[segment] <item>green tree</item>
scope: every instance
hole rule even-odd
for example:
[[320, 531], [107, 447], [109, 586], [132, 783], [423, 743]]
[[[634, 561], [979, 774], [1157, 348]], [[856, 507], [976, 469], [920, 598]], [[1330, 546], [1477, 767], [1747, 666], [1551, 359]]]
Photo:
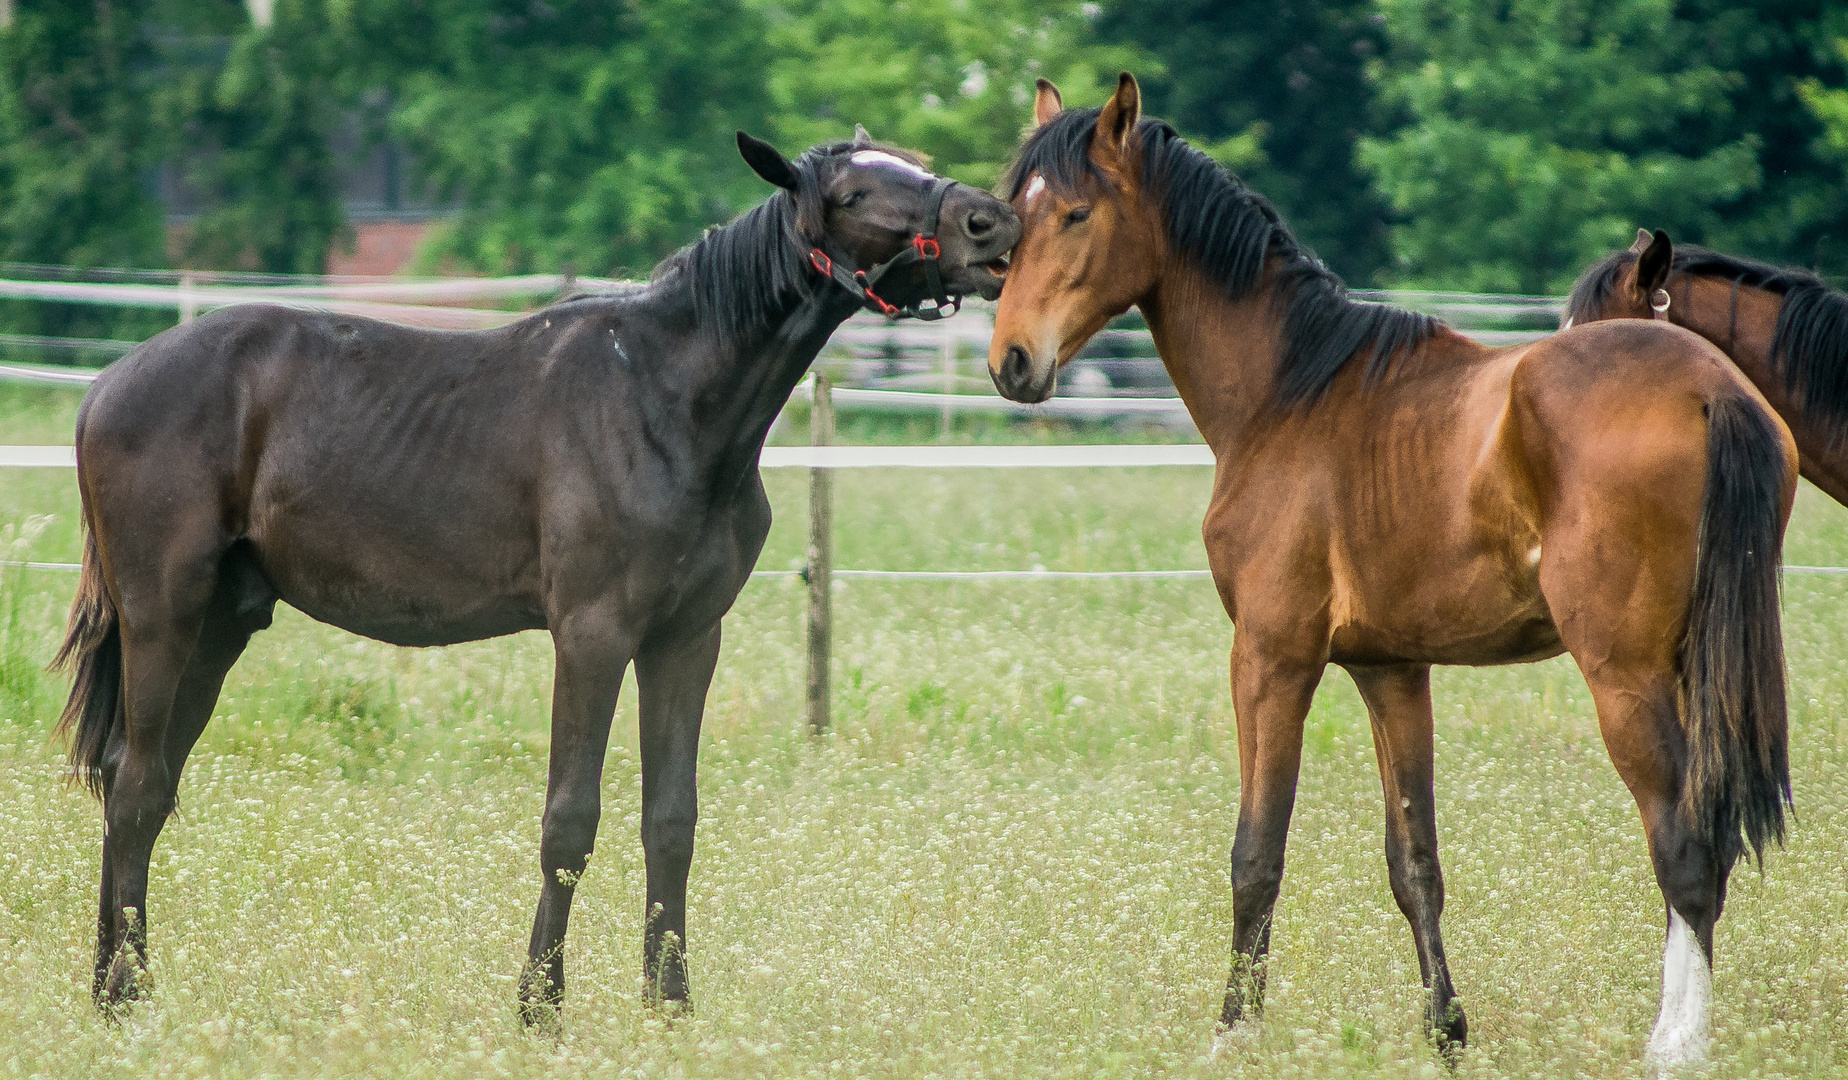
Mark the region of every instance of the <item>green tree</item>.
[[[98, 266], [160, 266], [165, 260], [161, 212], [145, 181], [155, 163], [144, 94], [136, 84], [136, 71], [146, 64], [150, 49], [143, 27], [149, 5], [133, 0], [97, 0], [93, 3], [38, 3], [17, 8], [12, 26], [0, 32], [0, 261]], [[7, 303], [0, 320], [17, 332], [99, 336], [118, 320], [115, 312], [71, 305]]]
[[1362, 140], [1359, 154], [1401, 219], [1392, 229], [1394, 261], [1383, 277], [1400, 285], [1532, 293], [1563, 290], [1589, 261], [1629, 242], [1638, 223], [1668, 228], [1679, 236], [1707, 236], [1722, 222], [1718, 209], [1760, 186], [1759, 138], [1736, 130], [1677, 150], [1675, 134], [1727, 109], [1733, 75], [1710, 64], [1692, 63], [1695, 26], [1676, 17], [1672, 0], [1527, 0], [1459, 5], [1439, 0], [1382, 0], [1394, 44], [1381, 91], [1410, 121], [1392, 136]]
[[856, 123], [864, 124], [875, 138], [928, 153], [936, 170], [968, 183], [990, 187], [999, 180], [1030, 120], [1034, 78], [1051, 77], [1072, 104], [1100, 104], [1122, 69], [1141, 66], [1145, 55], [1130, 45], [1097, 41], [1084, 5], [1023, 0], [752, 0], [769, 27], [777, 141], [787, 149], [850, 136]]
[[330, 247], [344, 230], [338, 162], [329, 142], [350, 97], [322, 0], [279, 0], [268, 28], [253, 27], [240, 0], [169, 0], [163, 13], [162, 78], [153, 96], [169, 156], [206, 206], [187, 230], [183, 262], [198, 267], [254, 269], [280, 273], [322, 273]]
[[1295, 233], [1352, 283], [1368, 283], [1387, 260], [1386, 208], [1355, 160], [1356, 143], [1374, 125], [1373, 90], [1365, 65], [1385, 52], [1385, 30], [1370, 0], [1113, 0], [1096, 25], [1101, 39], [1133, 43], [1159, 60], [1159, 69], [1139, 73], [1147, 109], [1211, 150], [1241, 136], [1257, 151], [1222, 158], [1279, 207]]
[[737, 156], [734, 128], [767, 129], [765, 28], [757, 15], [736, 0], [661, 0], [616, 4], [601, 0], [376, 0], [336, 0], [332, 18], [354, 62], [352, 78], [393, 94], [388, 129], [405, 143], [439, 194], [461, 200], [464, 209], [425, 252], [426, 261], [489, 272], [552, 270], [568, 265], [592, 275], [637, 271], [764, 194]]

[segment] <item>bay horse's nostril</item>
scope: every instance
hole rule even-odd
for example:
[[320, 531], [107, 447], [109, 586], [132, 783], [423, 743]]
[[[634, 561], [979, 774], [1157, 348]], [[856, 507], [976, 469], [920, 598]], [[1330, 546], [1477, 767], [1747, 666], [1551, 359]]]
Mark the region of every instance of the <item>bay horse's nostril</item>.
[[1026, 351], [1018, 345], [1012, 345], [1007, 351], [1000, 369], [1002, 380], [1006, 387], [1017, 391], [1023, 387], [1029, 377], [1030, 361]]

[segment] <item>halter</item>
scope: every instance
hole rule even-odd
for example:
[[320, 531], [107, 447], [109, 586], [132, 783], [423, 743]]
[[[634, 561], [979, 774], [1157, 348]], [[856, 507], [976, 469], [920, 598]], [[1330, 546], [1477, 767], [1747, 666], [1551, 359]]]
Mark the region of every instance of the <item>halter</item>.
[[[910, 244], [892, 258], [867, 270], [849, 270], [826, 254], [819, 245], [811, 248], [807, 258], [815, 270], [836, 282], [859, 300], [862, 307], [891, 319], [910, 317], [936, 322], [960, 311], [961, 296], [949, 297], [944, 289], [939, 268], [940, 246], [936, 236], [942, 203], [949, 190], [959, 182], [938, 176], [934, 179], [927, 200], [924, 228], [911, 237]], [[874, 288], [890, 271], [922, 261], [928, 290], [934, 306], [926, 309], [921, 301], [902, 307], [891, 304], [876, 293]]]

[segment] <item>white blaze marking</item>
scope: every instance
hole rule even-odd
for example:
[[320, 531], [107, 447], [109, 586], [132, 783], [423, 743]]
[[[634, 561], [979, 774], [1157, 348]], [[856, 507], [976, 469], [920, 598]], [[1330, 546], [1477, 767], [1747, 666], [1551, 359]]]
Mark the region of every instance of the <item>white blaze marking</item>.
[[1029, 203], [1038, 195], [1044, 191], [1046, 185], [1042, 176], [1035, 175], [1031, 180], [1025, 192], [1025, 198]]
[[1669, 927], [1664, 953], [1662, 1003], [1659, 1018], [1650, 1038], [1645, 1060], [1652, 1075], [1664, 1076], [1681, 1067], [1701, 1062], [1706, 1058], [1710, 1040], [1709, 1014], [1711, 997], [1711, 972], [1688, 923], [1671, 906]]
[[876, 150], [861, 150], [853, 153], [849, 158], [853, 164], [864, 166], [883, 166], [897, 168], [928, 180], [937, 180], [936, 175], [913, 163], [887, 152]]

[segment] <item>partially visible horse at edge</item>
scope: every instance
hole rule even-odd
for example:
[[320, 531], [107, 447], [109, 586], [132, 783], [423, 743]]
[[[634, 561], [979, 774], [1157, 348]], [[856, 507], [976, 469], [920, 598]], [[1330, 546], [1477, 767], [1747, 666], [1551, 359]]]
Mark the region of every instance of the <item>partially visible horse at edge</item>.
[[1656, 318], [1694, 331], [1721, 349], [1759, 390], [1790, 429], [1798, 447], [1800, 474], [1840, 503], [1848, 506], [1848, 296], [1831, 288], [1816, 274], [1691, 246], [1676, 247], [1664, 231], [1639, 230], [1634, 246], [1601, 259], [1582, 274], [1570, 294], [1563, 322], [1567, 327], [1610, 318]]
[[281, 599], [320, 621], [396, 645], [431, 646], [546, 628], [557, 654], [539, 898], [518, 997], [529, 1024], [556, 1018], [564, 987], [563, 945], [572, 896], [596, 841], [605, 750], [624, 670], [633, 661], [640, 690], [645, 1000], [687, 1006], [685, 893], [696, 825], [695, 761], [703, 707], [720, 648], [720, 625], [758, 559], [772, 517], [757, 465], [770, 425], [834, 329], [865, 304], [892, 315], [934, 293], [997, 295], [1019, 224], [1005, 202], [927, 172], [916, 155], [875, 144], [859, 129], [853, 141], [817, 146], [793, 160], [739, 131], [743, 157], [778, 192], [662, 263], [646, 288], [561, 301], [501, 329], [465, 333], [418, 329], [336, 314], [257, 305], [226, 308], [150, 338], [98, 377], [76, 419], [78, 475], [86, 532], [81, 581], [57, 663], [76, 672], [60, 728], [71, 733], [71, 771], [103, 799], [105, 824], [92, 995], [107, 1011], [138, 997], [147, 960], [149, 853], [174, 806], [183, 764], [211, 715], [225, 675]]
[[1779, 550], [1796, 488], [1797, 447], [1762, 397], [1712, 344], [1681, 328], [1631, 320], [1575, 328], [1528, 345], [1488, 349], [1421, 314], [1349, 299], [1340, 281], [1296, 241], [1266, 201], [1161, 123], [1141, 119], [1139, 89], [1127, 72], [1103, 108], [1064, 110], [1056, 88], [1041, 80], [1033, 131], [1013, 164], [1007, 190], [1024, 227], [998, 307], [989, 368], [1000, 393], [1020, 402], [1044, 401], [1064, 363], [1111, 318], [1137, 306], [1145, 317], [1170, 376], [1216, 459], [1215, 486], [1202, 532], [1216, 586], [1236, 629], [1230, 664], [1240, 766], [1240, 807], [1231, 860], [1234, 956], [1220, 1019], [1222, 1036], [1261, 1009], [1270, 932], [1300, 765], [1305, 713], [1329, 663], [1352, 675], [1370, 716], [1386, 804], [1385, 844], [1391, 889], [1416, 941], [1430, 1033], [1447, 1059], [1465, 1044], [1468, 1026], [1449, 974], [1439, 925], [1444, 896], [1436, 841], [1431, 665], [1531, 662], [1570, 651], [1591, 690], [1608, 753], [1640, 809], [1667, 922], [1662, 1003], [1648, 1056], [1658, 1070], [1701, 1059], [1708, 1046], [1713, 934], [1736, 858], [1782, 838], [1789, 793], [1784, 666], [1778, 606]]

